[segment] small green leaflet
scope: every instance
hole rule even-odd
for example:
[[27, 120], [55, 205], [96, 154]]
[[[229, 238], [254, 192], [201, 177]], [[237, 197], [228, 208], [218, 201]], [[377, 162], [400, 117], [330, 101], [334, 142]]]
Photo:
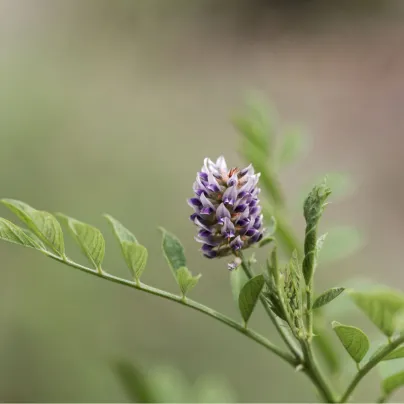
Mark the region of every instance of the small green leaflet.
[[115, 236], [120, 244], [121, 250], [127, 265], [131, 271], [133, 278], [139, 283], [140, 278], [146, 267], [148, 256], [148, 251], [143, 245], [139, 244], [133, 233], [131, 232], [117, 220], [110, 215], [104, 213], [104, 216], [110, 224]]
[[392, 375], [388, 377], [382, 381], [382, 388], [383, 392], [387, 395], [389, 395], [399, 388], [403, 386], [404, 386], [404, 371]]
[[404, 346], [403, 346], [396, 349], [385, 357], [384, 356], [383, 361], [386, 361], [396, 359], [404, 358]]
[[246, 325], [255, 307], [264, 284], [264, 276], [261, 274], [249, 279], [242, 288], [238, 299], [239, 305], [239, 309], [243, 319]]
[[9, 242], [36, 249], [41, 250], [43, 249], [40, 244], [36, 242], [36, 240], [31, 237], [26, 233], [25, 229], [19, 227], [5, 219], [0, 218], [0, 239]]
[[396, 329], [395, 316], [404, 309], [404, 296], [402, 293], [392, 290], [385, 289], [383, 290], [378, 290], [367, 292], [350, 292], [349, 294], [353, 301], [386, 336], [391, 337]]
[[183, 246], [177, 237], [167, 231], [163, 228], [160, 228], [162, 235], [162, 247], [164, 255], [175, 277], [176, 277], [176, 273], [178, 269], [182, 267], [186, 267], [186, 260]]
[[145, 269], [147, 262], [148, 256], [148, 252], [146, 248], [142, 245], [133, 242], [123, 241], [121, 247], [127, 264], [132, 273], [133, 276], [136, 281], [139, 281], [141, 276]]
[[120, 243], [124, 242], [125, 241], [135, 243], [137, 243], [137, 240], [135, 236], [125, 227], [117, 220], [115, 218], [108, 214], [104, 214], [103, 216], [105, 217], [110, 224], [116, 237]]
[[230, 280], [233, 297], [236, 302], [238, 302], [240, 292], [243, 287], [248, 280], [248, 279], [245, 273], [240, 266], [230, 272]]
[[105, 253], [105, 241], [100, 231], [96, 228], [88, 224], [79, 221], [75, 219], [59, 213], [58, 216], [65, 221], [74, 238], [81, 248], [84, 254], [90, 261], [96, 269], [101, 270], [101, 266]]
[[356, 363], [360, 363], [368, 351], [370, 346], [368, 338], [365, 333], [358, 328], [350, 326], [343, 325], [335, 321], [331, 324], [333, 328], [341, 342], [349, 354], [353, 359]]
[[337, 288], [332, 288], [328, 290], [319, 296], [315, 301], [312, 307], [313, 309], [317, 309], [329, 303], [340, 295], [345, 289], [346, 288], [340, 287], [335, 287]]
[[61, 227], [59, 223], [54, 216], [47, 212], [43, 211], [39, 211], [20, 201], [9, 199], [3, 199], [1, 202], [22, 220], [33, 233], [48, 246], [59, 256], [63, 257], [65, 253], [63, 235]]
[[187, 267], [182, 267], [177, 270], [176, 274], [177, 282], [180, 288], [183, 297], [185, 297], [189, 291], [195, 287], [199, 280], [201, 276], [201, 274], [198, 275], [194, 277], [193, 278], [192, 274]]
[[260, 241], [258, 245], [259, 247], [263, 247], [275, 241], [274, 237], [270, 236], [266, 236], [268, 237], [265, 237]]

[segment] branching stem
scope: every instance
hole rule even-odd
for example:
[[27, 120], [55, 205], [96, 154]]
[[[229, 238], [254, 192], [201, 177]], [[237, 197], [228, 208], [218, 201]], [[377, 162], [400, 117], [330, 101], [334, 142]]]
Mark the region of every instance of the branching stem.
[[247, 329], [242, 325], [221, 313], [190, 299], [183, 299], [183, 297], [146, 285], [140, 282], [138, 283], [117, 277], [104, 271], [100, 272], [74, 262], [66, 258], [59, 257], [53, 253], [47, 252], [44, 254], [57, 261], [84, 272], [109, 281], [115, 283], [129, 287], [176, 302], [183, 305], [205, 314], [236, 330], [264, 347], [271, 352], [284, 360], [295, 368], [300, 362], [290, 354], [278, 347], [261, 335], [251, 329]]
[[369, 372], [390, 353], [400, 345], [404, 343], [404, 336], [400, 336], [385, 347], [377, 354], [366, 363], [356, 374], [339, 401], [341, 403], [347, 402], [349, 399], [352, 393], [358, 384], [363, 378]]

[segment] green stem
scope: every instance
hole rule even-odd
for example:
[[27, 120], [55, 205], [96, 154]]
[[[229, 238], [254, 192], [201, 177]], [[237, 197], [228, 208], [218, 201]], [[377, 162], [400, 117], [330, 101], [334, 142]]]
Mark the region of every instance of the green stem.
[[400, 337], [393, 341], [384, 348], [377, 354], [369, 360], [355, 376], [338, 402], [343, 403], [347, 401], [358, 384], [369, 371], [370, 371], [391, 352], [400, 345], [404, 343], [404, 336], [400, 336]]
[[[295, 356], [298, 361], [304, 365], [304, 372], [312, 381], [317, 387], [325, 402], [335, 403], [336, 401], [334, 394], [328, 384], [319, 370], [313, 354], [311, 346], [308, 342], [304, 342], [302, 346], [305, 356], [305, 360], [304, 364], [301, 357], [301, 353], [297, 350], [293, 340], [290, 337], [280, 325], [270, 307], [264, 298], [260, 297], [261, 302], [268, 315], [272, 321], [283, 340]], [[238, 254], [242, 260], [242, 267], [248, 278], [250, 279], [255, 275], [245, 260], [242, 254]]]
[[287, 352], [278, 347], [262, 336], [251, 329], [247, 329], [243, 326], [225, 315], [195, 301], [188, 299], [184, 300], [183, 297], [149, 286], [139, 282], [139, 283], [120, 278], [105, 272], [99, 272], [69, 260], [69, 259], [56, 256], [52, 253], [47, 252], [44, 254], [57, 261], [84, 272], [109, 281], [145, 292], [149, 294], [161, 297], [165, 299], [173, 301], [205, 314], [236, 330], [264, 347], [271, 352], [284, 360], [295, 368], [300, 362]]
[[306, 368], [306, 373], [318, 389], [321, 395], [325, 402], [329, 403], [333, 403], [337, 402], [335, 395], [333, 391], [329, 385], [327, 381], [320, 370], [313, 353], [312, 346], [309, 341], [302, 342], [302, 347], [304, 351]]
[[[275, 315], [272, 311], [268, 303], [261, 294], [260, 300], [267, 314], [271, 320], [282, 339], [298, 361], [300, 364], [303, 358], [301, 354], [297, 348], [295, 344], [293, 339], [287, 334], [278, 321]], [[254, 273], [245, 259], [242, 253], [239, 253], [239, 257], [240, 257], [242, 261], [241, 265], [245, 273], [249, 279], [254, 278]]]
[[313, 336], [313, 322], [312, 303], [313, 295], [312, 288], [313, 290], [312, 285], [309, 285], [306, 290], [306, 301], [307, 309], [306, 313], [307, 325], [307, 337], [309, 341], [311, 341]]

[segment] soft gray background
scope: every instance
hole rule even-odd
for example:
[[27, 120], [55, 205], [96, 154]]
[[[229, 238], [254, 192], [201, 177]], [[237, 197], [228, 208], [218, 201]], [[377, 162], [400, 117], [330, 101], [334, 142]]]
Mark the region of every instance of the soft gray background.
[[[204, 275], [192, 297], [236, 317], [225, 262], [206, 262], [198, 253], [185, 199], [190, 195], [192, 183], [204, 157], [224, 153], [233, 166], [242, 164], [237, 153], [238, 137], [228, 120], [242, 107], [245, 94], [256, 89], [276, 106], [282, 121], [301, 124], [311, 136], [312, 151], [302, 160], [282, 173], [282, 181], [290, 201], [298, 197], [301, 186], [321, 174], [338, 170], [351, 173], [358, 187], [350, 199], [332, 204], [322, 225], [354, 223], [367, 234], [367, 246], [353, 257], [318, 270], [319, 289], [343, 283], [349, 278], [363, 276], [403, 289], [402, 254], [404, 187], [402, 183], [404, 113], [404, 3], [400, 1], [295, 1], [57, 0], [0, 0], [0, 196], [21, 199], [39, 208], [63, 212], [100, 227], [107, 236], [106, 268], [118, 275], [127, 276], [118, 249], [100, 214], [108, 211], [132, 229], [151, 254], [144, 281], [175, 292], [175, 285], [161, 255], [157, 225], [162, 225], [177, 234], [185, 244], [191, 269]], [[162, 300], [92, 278], [47, 260], [38, 253], [1, 243], [0, 286], [0, 401], [123, 401], [127, 399], [109, 365], [112, 359], [124, 357], [147, 368], [157, 364], [173, 364], [192, 382], [205, 373], [226, 378], [240, 401], [313, 401], [313, 389], [304, 378], [248, 340], [208, 318]], [[378, 393], [378, 374], [374, 372], [357, 393], [356, 400], [373, 400]], [[263, 313], [256, 313], [252, 322], [261, 332], [273, 333]], [[296, 215], [297, 232], [303, 233], [303, 221]], [[80, 257], [72, 243], [68, 244], [72, 256]], [[365, 329], [374, 331], [369, 323], [362, 322]], [[347, 361], [347, 373], [355, 367]], [[2, 207], [1, 215], [10, 216]]]

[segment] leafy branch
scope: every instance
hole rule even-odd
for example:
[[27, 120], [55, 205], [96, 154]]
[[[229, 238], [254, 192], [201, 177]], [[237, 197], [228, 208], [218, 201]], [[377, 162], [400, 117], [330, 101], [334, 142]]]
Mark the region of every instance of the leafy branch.
[[[370, 292], [347, 291], [342, 287], [332, 288], [315, 297], [314, 292], [314, 278], [318, 257], [325, 240], [325, 235], [318, 237], [318, 226], [331, 190], [324, 182], [313, 187], [304, 201], [303, 211], [306, 222], [304, 242], [300, 243], [287, 219], [285, 201], [277, 176], [277, 168], [298, 154], [299, 136], [294, 132], [284, 137], [280, 151], [276, 153], [274, 129], [264, 114], [253, 108], [247, 116], [235, 121], [243, 137], [243, 154], [261, 173], [262, 184], [270, 198], [272, 205], [266, 204], [263, 212], [270, 226], [264, 236], [261, 209], [257, 195], [260, 190], [257, 186], [259, 177], [251, 166], [241, 170], [234, 168], [228, 169], [223, 156], [214, 163], [207, 158], [194, 186], [195, 197], [188, 201], [195, 211], [191, 218], [199, 228], [197, 240], [202, 243], [202, 251], [209, 259], [234, 254], [234, 261], [230, 265], [234, 293], [242, 320], [238, 322], [211, 308], [188, 298], [188, 294], [200, 282], [201, 274], [194, 275], [188, 267], [183, 246], [176, 236], [162, 228], [162, 251], [181, 293], [177, 295], [145, 284], [140, 279], [147, 268], [148, 251], [126, 227], [110, 215], [105, 215], [120, 246], [123, 257], [130, 271], [132, 280], [117, 277], [104, 270], [105, 240], [99, 229], [60, 213], [55, 216], [45, 211], [40, 211], [20, 201], [9, 199], [0, 201], [26, 225], [22, 227], [0, 217], [0, 239], [37, 250], [53, 260], [99, 278], [175, 302], [211, 317], [251, 339], [309, 377], [324, 402], [345, 402], [349, 400], [360, 381], [381, 362], [404, 357], [404, 295], [400, 292], [380, 288]], [[371, 346], [368, 336], [359, 328], [333, 321], [332, 328], [348, 354], [355, 363], [358, 371], [342, 395], [336, 395], [327, 374], [319, 367], [314, 348], [316, 341], [324, 356], [335, 362], [337, 354], [334, 347], [326, 337], [322, 309], [343, 293], [347, 294], [354, 303], [387, 338], [388, 343], [375, 353], [363, 364]], [[286, 349], [282, 349], [249, 327], [249, 321], [259, 301], [285, 344]], [[68, 230], [91, 266], [85, 266], [69, 259], [66, 252], [63, 231], [58, 219]], [[255, 259], [246, 257], [242, 250], [253, 247], [271, 247], [265, 271], [258, 273], [254, 270]], [[383, 380], [380, 402], [385, 402], [395, 390], [404, 385], [404, 372], [399, 372]], [[278, 244], [288, 261], [285, 265], [278, 256]]]

